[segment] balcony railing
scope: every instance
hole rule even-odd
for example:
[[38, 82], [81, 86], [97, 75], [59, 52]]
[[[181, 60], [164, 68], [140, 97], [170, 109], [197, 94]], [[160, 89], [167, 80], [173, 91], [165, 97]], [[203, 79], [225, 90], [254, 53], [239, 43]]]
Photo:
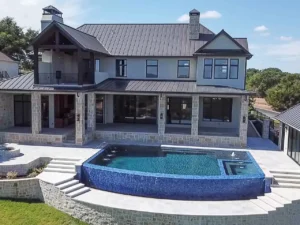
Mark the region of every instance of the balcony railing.
[[61, 74], [53, 73], [39, 73], [39, 84], [74, 84], [78, 84], [78, 73], [59, 73]]

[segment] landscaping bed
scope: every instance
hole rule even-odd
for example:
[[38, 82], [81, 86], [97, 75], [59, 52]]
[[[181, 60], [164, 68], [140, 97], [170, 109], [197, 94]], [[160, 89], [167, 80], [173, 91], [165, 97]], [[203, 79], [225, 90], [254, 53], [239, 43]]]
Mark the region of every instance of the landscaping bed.
[[82, 222], [47, 205], [43, 203], [35, 202], [26, 202], [7, 200], [0, 200], [0, 224], [11, 225], [88, 225]]
[[0, 176], [0, 180], [11, 179], [17, 179], [32, 178], [36, 177], [38, 175], [43, 172], [43, 171], [46, 166], [47, 165], [41, 165], [37, 167], [32, 169], [28, 170], [26, 175], [19, 176], [17, 172], [13, 171], [8, 172], [6, 175], [7, 176]]

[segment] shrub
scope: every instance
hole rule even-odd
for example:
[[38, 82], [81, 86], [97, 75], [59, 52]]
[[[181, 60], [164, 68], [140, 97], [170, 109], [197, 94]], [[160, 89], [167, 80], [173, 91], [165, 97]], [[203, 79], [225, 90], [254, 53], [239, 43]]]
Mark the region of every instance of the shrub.
[[16, 179], [18, 175], [18, 173], [14, 171], [11, 171], [7, 173], [6, 178], [9, 179]]
[[41, 165], [43, 166], [38, 167], [28, 170], [27, 175], [28, 178], [36, 177], [38, 175], [43, 172], [43, 171], [45, 167], [45, 165]]

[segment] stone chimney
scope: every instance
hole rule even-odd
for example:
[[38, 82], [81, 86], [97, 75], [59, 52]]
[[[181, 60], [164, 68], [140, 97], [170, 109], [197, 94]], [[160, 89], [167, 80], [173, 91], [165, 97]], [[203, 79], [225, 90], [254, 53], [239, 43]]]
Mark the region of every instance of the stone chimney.
[[41, 21], [41, 31], [42, 31], [50, 24], [54, 21], [56, 21], [60, 23], [63, 23], [63, 19], [62, 15], [63, 13], [53, 6], [52, 7], [51, 5], [44, 8], [43, 9], [43, 13]]
[[200, 27], [200, 12], [198, 10], [194, 9], [190, 11], [189, 14], [190, 19], [189, 20], [189, 39], [193, 40], [197, 40], [199, 39]]

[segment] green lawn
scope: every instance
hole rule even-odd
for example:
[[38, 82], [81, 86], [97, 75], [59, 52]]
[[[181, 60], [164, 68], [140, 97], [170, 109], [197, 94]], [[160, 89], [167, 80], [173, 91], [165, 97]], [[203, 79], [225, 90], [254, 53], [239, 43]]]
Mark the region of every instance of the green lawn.
[[11, 225], [88, 225], [80, 221], [49, 206], [43, 203], [36, 203], [22, 202], [7, 200], [0, 200], [0, 224]]

